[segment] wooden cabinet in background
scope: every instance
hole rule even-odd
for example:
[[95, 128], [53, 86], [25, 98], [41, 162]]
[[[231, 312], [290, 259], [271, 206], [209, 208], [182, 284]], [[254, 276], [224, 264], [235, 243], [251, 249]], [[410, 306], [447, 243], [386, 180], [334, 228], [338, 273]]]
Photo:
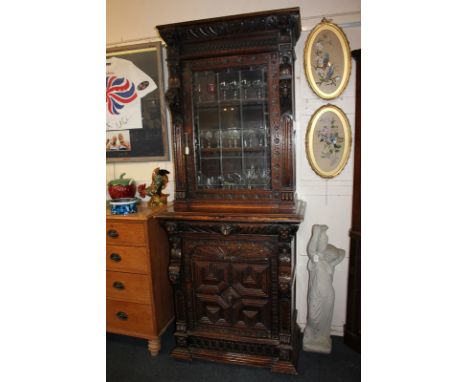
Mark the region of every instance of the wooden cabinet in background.
[[173, 318], [173, 302], [172, 291], [167, 274], [168, 261], [169, 257], [167, 235], [154, 217], [166, 208], [150, 209], [145, 204], [138, 205], [138, 213], [125, 216], [111, 214], [107, 210], [106, 233], [106, 261], [107, 331], [114, 333], [144, 338], [148, 340], [148, 348], [152, 356], [159, 354], [160, 344], [160, 337]]
[[354, 149], [354, 169], [352, 215], [352, 225], [349, 233], [350, 237], [350, 255], [348, 277], [347, 308], [345, 329], [344, 332], [344, 342], [355, 350], [360, 352], [361, 346], [361, 112], [361, 49], [352, 51], [352, 56], [356, 62], [356, 111], [355, 126]]
[[176, 358], [188, 360], [194, 358], [255, 366], [267, 367], [276, 372], [295, 374], [300, 343], [295, 304], [295, 234], [304, 215], [305, 204], [296, 200], [295, 185], [294, 85], [294, 48], [300, 33], [300, 16], [298, 8], [280, 10], [158, 26], [159, 33], [167, 44], [169, 83], [166, 98], [172, 114], [176, 188], [174, 207], [157, 216], [169, 234], [170, 250], [169, 276], [174, 287], [176, 322], [176, 346], [171, 355]]

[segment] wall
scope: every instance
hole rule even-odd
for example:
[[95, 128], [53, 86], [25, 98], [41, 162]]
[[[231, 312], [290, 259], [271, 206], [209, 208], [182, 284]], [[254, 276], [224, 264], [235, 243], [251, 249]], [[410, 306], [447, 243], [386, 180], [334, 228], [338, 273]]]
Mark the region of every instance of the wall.
[[[303, 327], [306, 321], [307, 307], [306, 302], [308, 277], [306, 248], [313, 223], [327, 224], [330, 243], [346, 250], [345, 260], [336, 267], [334, 282], [336, 295], [334, 316], [332, 326], [332, 333], [342, 335], [346, 312], [346, 296], [349, 253], [349, 232], [351, 217], [353, 150], [346, 167], [340, 175], [330, 180], [325, 180], [317, 176], [309, 166], [304, 149], [304, 142], [308, 121], [315, 110], [328, 102], [317, 97], [309, 87], [303, 69], [303, 53], [305, 42], [310, 31], [325, 15], [344, 29], [352, 50], [360, 48], [360, 0], [324, 0], [320, 1], [300, 0], [295, 1], [267, 0], [244, 0], [232, 1], [208, 0], [198, 1], [182, 0], [170, 2], [159, 0], [137, 0], [130, 2], [123, 0], [107, 0], [107, 46], [114, 46], [157, 39], [156, 25], [222, 16], [299, 6], [301, 14], [302, 34], [296, 46], [296, 104], [297, 192], [299, 197], [307, 202], [306, 217], [298, 232], [297, 239], [298, 250], [297, 293], [298, 323]], [[114, 178], [123, 172], [141, 182], [149, 182], [152, 169], [158, 165], [171, 171], [169, 193], [173, 194], [173, 162], [147, 163], [107, 164], [107, 180]], [[342, 108], [347, 115], [354, 135], [355, 101], [355, 73], [354, 64], [349, 84], [342, 96], [330, 102]]]

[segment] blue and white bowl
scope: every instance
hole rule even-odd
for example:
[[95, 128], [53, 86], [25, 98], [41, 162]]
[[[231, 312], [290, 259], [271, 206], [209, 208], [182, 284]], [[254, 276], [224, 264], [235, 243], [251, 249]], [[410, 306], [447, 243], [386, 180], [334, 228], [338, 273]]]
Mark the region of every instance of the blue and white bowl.
[[115, 199], [108, 201], [111, 206], [111, 214], [120, 215], [126, 215], [130, 214], [135, 213], [137, 212], [137, 208], [136, 203], [137, 205], [138, 198], [118, 198], [120, 199]]

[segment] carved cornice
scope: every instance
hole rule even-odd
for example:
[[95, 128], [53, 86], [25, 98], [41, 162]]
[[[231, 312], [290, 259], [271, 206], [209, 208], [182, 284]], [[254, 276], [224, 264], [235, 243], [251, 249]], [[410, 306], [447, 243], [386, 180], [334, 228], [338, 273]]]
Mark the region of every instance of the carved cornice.
[[245, 14], [236, 16], [219, 18], [182, 23], [158, 26], [158, 30], [161, 36], [169, 46], [176, 44], [182, 44], [219, 38], [240, 37], [239, 35], [246, 35], [261, 32], [268, 32], [275, 31], [279, 33], [294, 44], [300, 36], [300, 16], [298, 8], [290, 9], [271, 11], [267, 13], [261, 13]]

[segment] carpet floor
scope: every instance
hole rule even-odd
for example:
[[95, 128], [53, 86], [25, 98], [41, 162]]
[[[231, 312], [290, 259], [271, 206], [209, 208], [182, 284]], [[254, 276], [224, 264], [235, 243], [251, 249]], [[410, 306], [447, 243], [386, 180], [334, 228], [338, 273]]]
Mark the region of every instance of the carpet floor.
[[342, 337], [332, 337], [333, 341], [332, 353], [328, 355], [300, 351], [297, 376], [272, 373], [267, 369], [243, 366], [237, 366], [199, 360], [189, 361], [174, 360], [169, 354], [175, 344], [172, 334], [174, 330], [171, 326], [161, 338], [162, 346], [159, 356], [155, 357], [150, 357], [147, 347], [147, 341], [130, 337], [111, 334], [107, 334], [107, 382], [192, 382], [287, 382], [291, 381], [298, 382], [306, 381], [313, 382], [355, 382], [360, 381], [360, 355], [344, 344]]

